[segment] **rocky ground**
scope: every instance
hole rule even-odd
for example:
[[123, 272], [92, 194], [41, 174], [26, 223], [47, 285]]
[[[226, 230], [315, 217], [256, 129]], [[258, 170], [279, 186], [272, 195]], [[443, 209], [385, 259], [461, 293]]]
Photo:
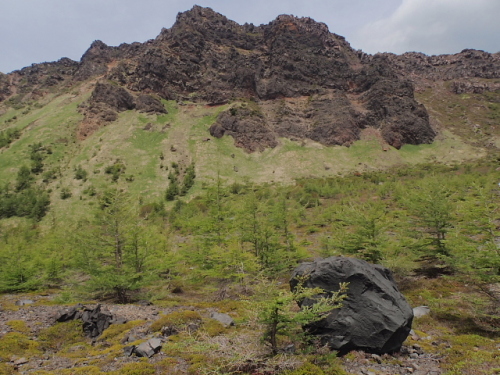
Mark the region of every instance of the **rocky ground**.
[[[440, 357], [436, 354], [425, 351], [422, 346], [441, 344], [431, 337], [420, 337], [413, 331], [411, 336], [400, 352], [392, 355], [387, 354], [382, 356], [360, 352], [352, 352], [343, 357], [341, 361], [344, 368], [349, 374], [368, 375], [404, 375], [408, 374], [429, 375], [438, 375], [443, 373], [440, 364]], [[40, 355], [21, 357], [15, 355], [8, 359], [8, 366], [15, 369], [21, 374], [34, 373], [41, 370], [50, 372], [87, 366], [102, 360], [106, 363], [100, 366], [102, 372], [116, 371], [128, 363], [140, 362], [144, 360], [133, 356], [119, 355], [112, 361], [107, 360], [106, 346], [113, 345], [100, 342], [98, 337], [93, 344], [90, 338], [87, 342], [102, 350], [102, 354], [91, 352], [86, 358], [79, 357], [77, 353], [85, 349], [77, 346], [70, 348], [77, 356], [48, 351]], [[12, 327], [6, 323], [13, 321], [23, 321], [30, 330], [30, 338], [36, 340], [39, 332], [55, 324], [56, 319], [67, 306], [51, 304], [52, 296], [30, 296], [25, 298], [18, 295], [4, 295], [1, 302], [0, 325], [0, 338], [13, 331]], [[122, 318], [128, 321], [143, 320], [147, 322], [133, 329], [128, 334], [128, 340], [140, 340], [145, 341], [152, 336], [148, 331], [148, 327], [162, 314], [171, 312], [179, 308], [162, 308], [157, 306], [134, 304], [123, 305], [111, 304], [102, 304], [102, 310], [110, 312], [114, 316]], [[163, 351], [146, 360], [153, 365], [170, 357], [170, 354]], [[185, 373], [188, 367], [184, 360], [177, 358], [176, 372]], [[210, 309], [195, 309], [202, 315], [210, 314]], [[89, 304], [88, 308], [96, 305]], [[426, 343], [421, 346], [418, 342]], [[167, 336], [161, 339], [168, 340]]]

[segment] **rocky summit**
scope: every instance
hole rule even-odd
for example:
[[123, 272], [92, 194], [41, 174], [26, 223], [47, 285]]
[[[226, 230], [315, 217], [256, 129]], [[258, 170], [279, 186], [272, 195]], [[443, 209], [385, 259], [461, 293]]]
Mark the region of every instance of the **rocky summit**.
[[310, 139], [326, 145], [349, 145], [359, 139], [362, 128], [374, 128], [389, 145], [399, 148], [405, 144], [431, 143], [436, 135], [430, 124], [427, 110], [415, 100], [413, 84], [402, 76], [385, 55], [368, 56], [360, 51], [355, 51], [343, 37], [329, 32], [327, 26], [311, 19], [282, 15], [267, 25], [255, 26], [251, 24], [240, 25], [209, 9], [196, 6], [189, 11], [179, 14], [172, 28], [162, 30], [158, 38], [143, 43], [123, 44], [117, 47], [110, 47], [99, 41], [94, 42], [77, 63], [66, 58], [54, 63], [38, 64], [0, 77], [0, 101], [20, 92], [28, 96], [41, 96], [49, 87], [73, 85], [78, 82], [95, 79], [95, 88], [87, 107], [82, 109], [85, 116], [79, 130], [79, 137], [83, 139], [100, 127], [115, 120], [118, 112], [134, 108], [149, 111], [162, 111], [158, 98], [200, 102], [213, 106], [240, 99], [243, 103], [221, 114], [209, 132], [214, 136], [231, 135], [236, 145], [250, 152], [276, 146], [280, 137], [292, 139]]

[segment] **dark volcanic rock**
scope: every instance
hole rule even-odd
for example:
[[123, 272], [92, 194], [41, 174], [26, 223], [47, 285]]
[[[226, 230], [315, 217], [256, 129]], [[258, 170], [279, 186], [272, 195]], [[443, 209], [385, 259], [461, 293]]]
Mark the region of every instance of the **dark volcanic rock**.
[[78, 319], [82, 321], [84, 334], [91, 338], [95, 338], [101, 335], [103, 331], [111, 325], [114, 321], [113, 317], [109, 312], [101, 311], [101, 307], [99, 304], [94, 308], [89, 308], [78, 304], [78, 305], [60, 312], [58, 317], [56, 319], [57, 322], [64, 322]]
[[[282, 15], [267, 25], [255, 26], [251, 24], [240, 25], [209, 8], [194, 6], [191, 10], [178, 14], [176, 22], [171, 29], [163, 29], [157, 38], [143, 43], [123, 44], [117, 47], [111, 47], [96, 40], [77, 63], [69, 61], [33, 65], [28, 72], [21, 71], [9, 77], [16, 88], [23, 85], [26, 90], [100, 77], [105, 83], [97, 84], [90, 100], [90, 108], [79, 132], [80, 137], [85, 137], [116, 116], [116, 112], [135, 108], [145, 112], [163, 113], [163, 106], [153, 96], [171, 100], [187, 100], [215, 105], [243, 98], [255, 100], [262, 105], [271, 107], [272, 111], [256, 115], [243, 113], [237, 116], [222, 114], [210, 131], [215, 136], [232, 135], [236, 145], [251, 152], [278, 145], [277, 137], [308, 138], [327, 145], [349, 145], [359, 139], [361, 130], [367, 127], [377, 128], [387, 143], [398, 148], [407, 143], [416, 144], [433, 142], [435, 134], [430, 125], [426, 110], [416, 102], [413, 96], [413, 86], [408, 80], [400, 65], [413, 64], [413, 55], [400, 58], [389, 54], [370, 56], [354, 50], [343, 37], [329, 32], [327, 26], [311, 19]], [[495, 64], [488, 56], [474, 52], [464, 52], [464, 58], [474, 61], [464, 68], [472, 66], [477, 74]], [[309, 108], [293, 109], [288, 115], [278, 116], [279, 101], [290, 99], [310, 98]], [[422, 57], [423, 64], [414, 64], [417, 73], [427, 74], [433, 62]], [[4, 78], [0, 76], [0, 100], [12, 93]], [[54, 72], [48, 68], [50, 64], [58, 64]]]
[[142, 112], [153, 113], [167, 113], [167, 112], [161, 101], [155, 98], [150, 95], [143, 94], [138, 96], [135, 102], [136, 104], [136, 109]]
[[[491, 54], [480, 50], [467, 49], [456, 54], [428, 56], [422, 53], [410, 52], [400, 55], [388, 54], [390, 53], [383, 54], [393, 69], [401, 77], [405, 77], [412, 80], [418, 87], [425, 88], [429, 82], [459, 80], [476, 78], [477, 79], [496, 79], [500, 78], [500, 53]], [[370, 61], [373, 57], [366, 55], [366, 60]]]
[[220, 114], [216, 122], [210, 128], [210, 134], [215, 137], [219, 138], [225, 135], [231, 135], [235, 140], [235, 145], [244, 148], [250, 152], [257, 151], [261, 151], [267, 147], [276, 147], [278, 143], [273, 133], [266, 123], [263, 115], [259, 112], [245, 108], [233, 109], [228, 112], [224, 112]]
[[0, 73], [0, 103], [12, 95], [17, 95], [24, 100], [37, 99], [49, 90], [49, 88], [54, 89], [53, 87], [69, 85], [80, 64], [68, 58], [63, 58], [55, 62], [48, 62], [32, 65], [5, 75]]
[[0, 74], [0, 102], [1, 102], [7, 98], [10, 94], [9, 81], [9, 76], [5, 74], [1, 73]]
[[117, 111], [122, 111], [134, 109], [136, 105], [134, 98], [127, 90], [119, 86], [109, 83], [97, 83], [90, 99], [90, 104], [99, 103], [103, 103], [107, 105], [111, 108]]
[[136, 347], [135, 346], [134, 353], [139, 357], [145, 357], [149, 358], [160, 351], [162, 346], [162, 342], [160, 339], [156, 338], [152, 338], [147, 341], [142, 343]]
[[75, 75], [75, 79], [80, 81], [85, 80], [91, 77], [105, 74], [108, 70], [108, 65], [112, 60], [112, 52], [116, 49], [112, 47], [109, 47], [101, 41], [98, 40], [93, 42], [87, 51], [83, 54], [78, 71]]
[[[339, 283], [345, 282], [349, 283], [347, 297], [344, 301], [342, 307], [334, 310], [324, 319], [309, 326], [307, 330], [321, 338], [322, 342], [329, 345], [333, 349], [343, 353], [353, 350], [360, 350], [380, 354], [398, 351], [411, 330], [413, 315], [412, 309], [398, 289], [390, 271], [382, 266], [370, 264], [362, 260], [344, 257], [332, 257], [312, 262], [300, 264], [293, 273], [290, 283], [292, 290], [297, 284], [296, 276], [309, 275], [304, 287], [319, 287], [327, 291], [334, 291], [339, 289]], [[304, 300], [301, 304], [308, 305], [314, 303], [314, 300]]]

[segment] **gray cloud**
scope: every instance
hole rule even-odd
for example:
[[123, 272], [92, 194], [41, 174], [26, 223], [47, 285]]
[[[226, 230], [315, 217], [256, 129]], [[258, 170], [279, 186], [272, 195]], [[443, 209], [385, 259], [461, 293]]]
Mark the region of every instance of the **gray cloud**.
[[403, 53], [409, 51], [416, 51], [431, 54], [456, 53], [466, 48], [482, 49], [491, 52], [498, 52], [500, 48], [500, 23], [498, 19], [500, 12], [500, 1], [496, 0], [404, 0], [395, 12], [386, 18], [369, 23], [353, 36], [351, 43], [369, 53], [386, 52]]

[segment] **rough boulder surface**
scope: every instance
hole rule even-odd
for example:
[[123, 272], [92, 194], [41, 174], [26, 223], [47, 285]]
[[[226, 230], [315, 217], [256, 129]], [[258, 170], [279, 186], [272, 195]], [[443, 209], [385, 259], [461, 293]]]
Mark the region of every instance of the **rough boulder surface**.
[[119, 322], [122, 323], [125, 321], [115, 319], [111, 313], [101, 310], [101, 305], [97, 305], [95, 308], [91, 308], [78, 304], [77, 305], [61, 312], [56, 319], [57, 322], [65, 322], [78, 319], [82, 321], [83, 325], [83, 330], [86, 336], [91, 338], [95, 338], [101, 335], [104, 330], [108, 328], [111, 324]]
[[[362, 350], [372, 353], [381, 354], [399, 351], [410, 331], [414, 312], [398, 289], [390, 271], [379, 265], [373, 265], [358, 259], [343, 257], [331, 257], [302, 264], [294, 270], [290, 283], [292, 290], [297, 286], [297, 276], [308, 275], [304, 287], [319, 287], [326, 291], [337, 291], [341, 282], [349, 282], [347, 296], [342, 307], [334, 310], [325, 318], [307, 327], [311, 333], [320, 337], [322, 342], [342, 354], [352, 350]], [[309, 305], [315, 302], [311, 299], [302, 300], [302, 305]]]

